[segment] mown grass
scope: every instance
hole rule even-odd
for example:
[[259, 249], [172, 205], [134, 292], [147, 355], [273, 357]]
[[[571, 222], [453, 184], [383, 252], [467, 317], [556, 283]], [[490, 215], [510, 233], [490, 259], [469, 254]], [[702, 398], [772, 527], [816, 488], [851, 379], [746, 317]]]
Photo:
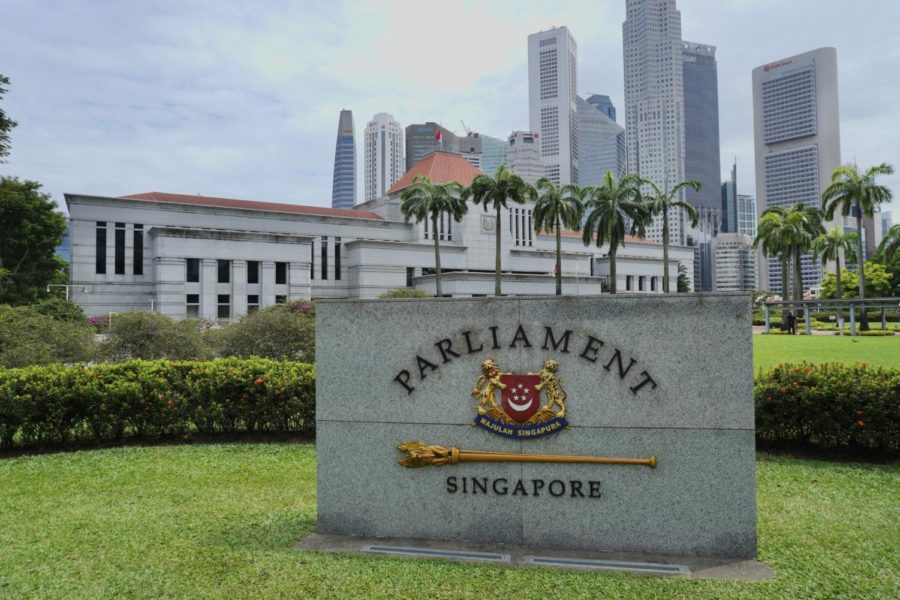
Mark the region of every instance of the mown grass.
[[315, 447], [307, 444], [135, 447], [0, 460], [0, 597], [19, 598], [550, 598], [889, 598], [900, 596], [900, 466], [804, 461], [763, 455], [758, 462], [759, 557], [775, 570], [775, 579], [764, 582], [691, 580], [540, 569], [507, 569], [503, 567], [302, 552], [292, 546], [315, 528]]
[[770, 368], [779, 363], [805, 361], [814, 363], [835, 362], [864, 362], [874, 366], [893, 367], [900, 365], [900, 337], [878, 337], [759, 335], [753, 335], [754, 353], [754, 367], [756, 371]]

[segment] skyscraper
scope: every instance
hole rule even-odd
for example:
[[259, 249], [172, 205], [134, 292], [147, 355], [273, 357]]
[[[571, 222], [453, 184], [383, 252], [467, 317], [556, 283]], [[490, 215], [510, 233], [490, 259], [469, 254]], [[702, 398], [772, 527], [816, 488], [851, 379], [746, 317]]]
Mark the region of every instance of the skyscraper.
[[577, 103], [577, 127], [579, 146], [579, 186], [600, 185], [606, 172], [611, 171], [618, 177], [623, 176], [625, 169], [625, 130], [606, 115], [598, 106], [576, 97]]
[[333, 172], [333, 181], [332, 208], [352, 208], [356, 199], [356, 157], [355, 134], [352, 111], [344, 109], [340, 113], [336, 144]]
[[[674, 0], [626, 0], [626, 19], [623, 25], [623, 41], [627, 158], [629, 171], [651, 180], [661, 188], [668, 188], [685, 179], [684, 87], [683, 76], [683, 53], [681, 37], [681, 17]], [[669, 216], [671, 243], [683, 245], [687, 239], [682, 209], [673, 209]], [[662, 219], [658, 216], [647, 230], [647, 237], [657, 241], [662, 239]]]
[[726, 292], [746, 292], [756, 290], [757, 282], [756, 256], [752, 245], [753, 237], [743, 233], [721, 233], [712, 240], [711, 245], [714, 257], [715, 291]]
[[[820, 206], [821, 193], [829, 183], [833, 169], [840, 164], [840, 149], [837, 68], [837, 57], [835, 48], [821, 48], [812, 51], [778, 60], [756, 68], [752, 72], [757, 201], [759, 214], [774, 206], [789, 207], [799, 202], [816, 207]], [[783, 291], [778, 258], [771, 258], [760, 263], [760, 286], [771, 291]], [[801, 274], [804, 291], [820, 283], [823, 267], [810, 255], [802, 255]], [[832, 226], [843, 227], [843, 218], [837, 213]]]
[[577, 65], [577, 43], [566, 27], [558, 27], [530, 35], [528, 39], [529, 97], [529, 117], [531, 130], [538, 133], [541, 146], [540, 152], [547, 177], [558, 184], [579, 183], [579, 160], [576, 115]]
[[736, 160], [732, 167], [730, 180], [721, 184], [721, 208], [722, 212], [721, 221], [721, 231], [731, 233], [737, 232], [737, 185]]
[[476, 153], [480, 154], [480, 170], [486, 174], [493, 175], [499, 166], [506, 164], [508, 142], [503, 140], [475, 132], [469, 131], [465, 137], [458, 137], [459, 150], [463, 153]]
[[[407, 125], [405, 132], [406, 142], [406, 166], [404, 170], [408, 170], [427, 155], [440, 150], [455, 153], [460, 153], [459, 137], [451, 131], [434, 122]], [[440, 130], [440, 136], [437, 135]]]
[[541, 159], [539, 137], [538, 133], [522, 131], [514, 131], [509, 135], [506, 163], [507, 167], [526, 182], [532, 184], [536, 183], [538, 179], [544, 176], [544, 166]]
[[609, 96], [594, 94], [587, 98], [586, 102], [596, 107], [596, 109], [605, 115], [614, 122], [616, 121], [616, 110]]
[[389, 113], [379, 113], [374, 116], [367, 126], [365, 132], [365, 201], [383, 197], [393, 184], [400, 179], [405, 171], [403, 147], [403, 131], [400, 125]]
[[757, 208], [756, 201], [753, 196], [742, 194], [738, 194], [736, 198], [736, 218], [737, 232], [755, 238], [757, 233]]

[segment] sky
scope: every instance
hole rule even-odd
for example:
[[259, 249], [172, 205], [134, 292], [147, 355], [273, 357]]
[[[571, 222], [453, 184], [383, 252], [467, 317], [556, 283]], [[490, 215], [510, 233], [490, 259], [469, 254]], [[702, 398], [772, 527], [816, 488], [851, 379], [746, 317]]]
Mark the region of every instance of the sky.
[[[342, 107], [353, 110], [357, 139], [358, 172], [362, 167], [362, 131], [375, 113], [389, 112], [403, 125], [434, 120], [461, 134], [464, 127], [500, 138], [528, 126], [527, 35], [556, 26], [567, 25], [578, 43], [578, 92], [583, 98], [594, 93], [611, 95], [622, 123], [624, 115], [622, 40], [625, 0], [566, 1], [340, 1], [120, 0], [0, 0], [0, 72], [12, 80], [1, 106], [20, 125], [12, 131], [12, 153], [0, 173], [39, 181], [62, 207], [64, 192], [113, 196], [156, 191], [330, 206], [337, 118]], [[678, 0], [684, 40], [717, 46], [722, 178], [737, 159], [739, 193], [755, 194], [752, 119], [751, 72], [754, 67], [822, 46], [837, 47], [842, 160], [867, 166], [885, 161], [900, 169], [900, 0]], [[900, 172], [880, 180], [900, 195]], [[893, 201], [894, 222], [900, 221], [900, 198]], [[360, 173], [357, 202], [363, 194]]]

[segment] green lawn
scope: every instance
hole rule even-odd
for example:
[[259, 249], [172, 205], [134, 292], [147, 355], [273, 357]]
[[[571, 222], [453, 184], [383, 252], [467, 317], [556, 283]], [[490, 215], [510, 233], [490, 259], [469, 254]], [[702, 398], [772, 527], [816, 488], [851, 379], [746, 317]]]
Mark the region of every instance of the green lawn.
[[441, 562], [299, 552], [291, 546], [315, 528], [315, 447], [304, 444], [265, 445], [207, 445], [126, 448], [0, 460], [0, 597], [7, 598], [241, 598], [415, 598], [620, 598], [890, 598], [900, 593], [900, 466], [821, 462], [762, 456], [758, 462], [760, 558], [775, 570], [776, 579], [766, 582], [706, 581], [539, 569], [519, 569]]
[[900, 337], [872, 337], [761, 335], [753, 335], [755, 370], [769, 368], [782, 362], [800, 362], [804, 361], [816, 363], [831, 362], [865, 362], [873, 366], [900, 367]]

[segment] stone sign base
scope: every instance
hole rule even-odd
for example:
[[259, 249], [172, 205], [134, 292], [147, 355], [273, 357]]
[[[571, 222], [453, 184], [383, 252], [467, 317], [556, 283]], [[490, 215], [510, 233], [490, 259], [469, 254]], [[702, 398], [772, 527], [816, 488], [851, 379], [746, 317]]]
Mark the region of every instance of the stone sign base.
[[767, 580], [773, 577], [773, 571], [766, 564], [753, 560], [710, 558], [691, 556], [681, 557], [627, 553], [591, 552], [543, 548], [531, 546], [500, 544], [478, 544], [402, 538], [368, 538], [352, 536], [326, 535], [313, 533], [295, 547], [306, 551], [347, 552], [386, 556], [394, 558], [408, 558], [450, 560], [465, 562], [491, 563], [509, 567], [539, 567], [597, 571], [627, 572], [636, 574], [685, 577], [695, 579]]

